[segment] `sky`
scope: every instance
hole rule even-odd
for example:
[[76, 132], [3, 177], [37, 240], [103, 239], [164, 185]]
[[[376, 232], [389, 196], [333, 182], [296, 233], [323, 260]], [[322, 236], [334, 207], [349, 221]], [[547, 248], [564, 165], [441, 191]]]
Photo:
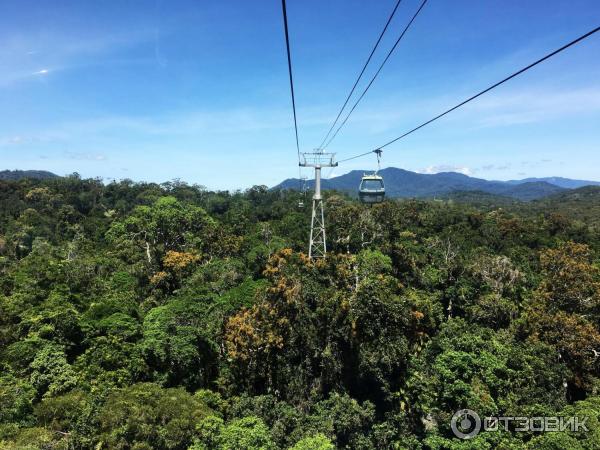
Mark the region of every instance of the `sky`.
[[[271, 186], [298, 173], [280, 0], [100, 0], [5, 0], [0, 3], [0, 169], [45, 169], [61, 175], [77, 172], [84, 177], [163, 182], [176, 179], [216, 189], [243, 189], [259, 184]], [[357, 109], [329, 148], [340, 159], [367, 151], [390, 140], [555, 49], [600, 25], [600, 3], [596, 0], [429, 0]], [[424, 173], [455, 171], [482, 178], [504, 180], [547, 175], [600, 181], [600, 35], [593, 36], [429, 126], [384, 149], [382, 167], [398, 167]], [[395, 0], [287, 0], [301, 151], [316, 149], [332, 123], [395, 4]], [[403, 0], [361, 85], [367, 82], [418, 6], [421, 0]], [[377, 160], [371, 156], [344, 163], [323, 175], [336, 176], [355, 169], [375, 169]]]

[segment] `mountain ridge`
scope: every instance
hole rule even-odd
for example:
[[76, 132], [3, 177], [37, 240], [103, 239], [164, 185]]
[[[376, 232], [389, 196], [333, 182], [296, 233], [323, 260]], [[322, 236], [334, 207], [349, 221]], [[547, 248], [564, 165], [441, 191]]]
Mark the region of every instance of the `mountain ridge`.
[[43, 170], [0, 170], [0, 180], [7, 180], [14, 181], [23, 179], [27, 178], [34, 179], [39, 179], [41, 180], [46, 179], [59, 178], [59, 176], [51, 172]]
[[[501, 181], [478, 178], [455, 172], [441, 172], [434, 174], [423, 174], [393, 167], [389, 167], [379, 171], [385, 180], [387, 196], [394, 198], [429, 198], [443, 196], [453, 192], [464, 191], [479, 191], [526, 201], [542, 198], [568, 190], [589, 185], [600, 185], [597, 181], [576, 180], [561, 177], [529, 178], [518, 180]], [[345, 174], [333, 178], [321, 180], [323, 189], [330, 189], [355, 194], [359, 186], [362, 175], [369, 171], [353, 170]], [[299, 190], [303, 182], [298, 179], [293, 178], [284, 180], [272, 189], [286, 189]], [[306, 183], [308, 188], [312, 188], [312, 180]]]
[[531, 177], [520, 180], [509, 180], [505, 183], [516, 184], [521, 184], [525, 182], [531, 182], [544, 181], [551, 184], [568, 189], [575, 189], [586, 186], [600, 186], [600, 181], [596, 181], [573, 179], [566, 178], [553, 176], [554, 177], [540, 177], [542, 178]]

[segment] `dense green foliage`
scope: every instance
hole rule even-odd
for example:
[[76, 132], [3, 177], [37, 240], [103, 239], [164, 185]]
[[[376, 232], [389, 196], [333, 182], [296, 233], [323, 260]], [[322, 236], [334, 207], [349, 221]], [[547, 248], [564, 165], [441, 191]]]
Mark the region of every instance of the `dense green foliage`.
[[[529, 208], [507, 203], [501, 207], [453, 201], [388, 201], [370, 208], [331, 192], [326, 197], [329, 257], [312, 263], [305, 255], [309, 211], [297, 209], [298, 194], [256, 187], [240, 193], [212, 192], [177, 182], [160, 185], [123, 182], [107, 184], [74, 176], [59, 179], [0, 181], [0, 449], [336, 449], [520, 449], [600, 449], [600, 233], [597, 226], [600, 196], [587, 191], [573, 203], [566, 199], [559, 209], [543, 202]], [[452, 414], [465, 407], [484, 415], [533, 416], [565, 414], [587, 417], [588, 433], [482, 433], [471, 441], [455, 439], [449, 426]]]

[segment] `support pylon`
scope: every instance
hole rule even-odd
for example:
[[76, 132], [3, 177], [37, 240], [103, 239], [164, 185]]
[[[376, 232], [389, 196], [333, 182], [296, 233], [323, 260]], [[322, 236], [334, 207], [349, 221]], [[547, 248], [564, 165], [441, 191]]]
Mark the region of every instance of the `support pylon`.
[[326, 254], [326, 237], [324, 215], [323, 200], [322, 199], [313, 199], [312, 206], [312, 212], [310, 236], [309, 247], [309, 258], [324, 258]]
[[313, 196], [310, 234], [309, 245], [309, 258], [313, 259], [318, 258], [325, 258], [327, 249], [326, 246], [326, 238], [323, 200], [321, 194], [321, 167], [334, 167], [338, 165], [334, 161], [334, 154], [330, 153], [323, 153], [320, 149], [312, 153], [303, 153], [303, 159], [299, 165], [303, 167], [315, 167], [315, 192]]

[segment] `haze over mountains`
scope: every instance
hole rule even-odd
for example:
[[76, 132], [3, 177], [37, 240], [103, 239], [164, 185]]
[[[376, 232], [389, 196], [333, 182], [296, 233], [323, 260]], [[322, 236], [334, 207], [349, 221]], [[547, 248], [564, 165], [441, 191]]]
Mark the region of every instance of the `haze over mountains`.
[[[567, 190], [589, 185], [600, 186], [599, 181], [577, 180], [559, 177], [533, 178], [527, 178], [522, 180], [494, 181], [477, 178], [454, 172], [443, 172], [435, 174], [422, 174], [392, 167], [388, 167], [378, 172], [385, 180], [386, 192], [389, 197], [429, 198], [445, 196], [453, 192], [466, 191], [477, 191], [514, 198], [525, 201], [541, 198]], [[355, 170], [340, 176], [322, 180], [323, 189], [334, 189], [352, 194], [356, 192], [362, 176], [367, 171]], [[294, 178], [285, 180], [273, 189], [299, 189], [302, 181]], [[313, 180], [309, 180], [306, 188], [312, 188]]]
[[[600, 186], [600, 181], [571, 179], [562, 177], [527, 178], [520, 180], [498, 181], [481, 179], [454, 172], [442, 172], [435, 174], [423, 174], [397, 168], [389, 167], [378, 172], [384, 177], [387, 197], [396, 198], [445, 198], [457, 193], [470, 198], [471, 194], [464, 193], [484, 193], [524, 201], [540, 199], [559, 193], [587, 186]], [[322, 180], [323, 189], [336, 190], [354, 195], [360, 183], [362, 175], [368, 171], [355, 170], [337, 177]], [[0, 180], [17, 180], [25, 178], [38, 179], [59, 178], [56, 174], [42, 170], [1, 170], [0, 175]], [[285, 180], [273, 188], [297, 190], [301, 188], [302, 182], [297, 177]], [[314, 181], [308, 179], [306, 189], [312, 189]]]

